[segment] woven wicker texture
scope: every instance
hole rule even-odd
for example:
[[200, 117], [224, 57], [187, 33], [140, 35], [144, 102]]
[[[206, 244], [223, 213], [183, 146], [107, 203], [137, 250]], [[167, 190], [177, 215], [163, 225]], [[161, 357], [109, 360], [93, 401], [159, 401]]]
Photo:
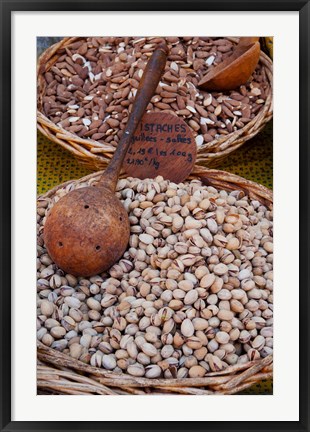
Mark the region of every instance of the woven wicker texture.
[[[79, 137], [75, 134], [69, 132], [55, 124], [43, 114], [43, 101], [47, 85], [44, 75], [54, 64], [64, 51], [64, 49], [69, 49], [73, 43], [82, 43], [82, 38], [64, 38], [63, 40], [46, 50], [38, 59], [38, 100], [37, 123], [39, 129], [43, 134], [69, 151], [85, 166], [90, 169], [97, 170], [105, 168], [115, 149], [114, 146], [107, 142], [99, 142]], [[229, 155], [262, 130], [265, 125], [272, 117], [273, 108], [272, 97], [272, 62], [269, 56], [261, 50], [260, 63], [265, 76], [264, 81], [267, 86], [266, 91], [266, 99], [264, 104], [261, 109], [250, 122], [246, 123], [242, 128], [223, 136], [218, 137], [210, 142], [205, 142], [202, 146], [198, 148], [196, 163], [202, 165], [206, 165], [219, 168], [221, 164]], [[238, 43], [238, 38], [228, 38], [232, 43]]]
[[[204, 378], [194, 378], [150, 379], [138, 377], [133, 377], [127, 374], [119, 374], [100, 368], [90, 366], [56, 350], [49, 348], [38, 341], [38, 354], [37, 383], [39, 394], [45, 394], [51, 391], [55, 394], [64, 394], [79, 395], [83, 394], [118, 395], [180, 394], [191, 395], [207, 395], [214, 394], [218, 395], [233, 394], [256, 394], [251, 383], [260, 383], [260, 389], [273, 376], [272, 355], [259, 360], [237, 365], [231, 366], [222, 371], [208, 373]], [[264, 394], [271, 394], [265, 390]]]
[[[269, 123], [261, 133], [233, 155], [230, 156], [229, 161], [222, 165], [221, 168], [232, 173], [240, 175], [248, 179], [272, 188], [272, 123]], [[47, 139], [38, 132], [38, 194], [42, 193], [61, 183], [74, 178], [79, 178], [88, 174], [90, 172], [83, 167], [68, 153], [57, 145]], [[250, 387], [238, 393], [241, 394], [272, 394], [272, 379], [262, 379]], [[39, 393], [50, 393], [52, 388], [48, 389], [48, 381], [44, 387], [44, 376], [56, 373], [55, 370], [48, 370], [43, 368], [39, 370], [42, 375]], [[70, 382], [72, 377], [67, 377]], [[59, 379], [58, 375], [54, 379]], [[267, 373], [266, 377], [268, 377], [269, 370]], [[66, 377], [62, 377], [65, 381]]]
[[[246, 144], [230, 155], [228, 159], [222, 163], [219, 168], [264, 185], [272, 190], [272, 165], [273, 161], [272, 144], [272, 122], [269, 122], [265, 127], [262, 132], [253, 138]], [[60, 183], [64, 182], [71, 179], [77, 179], [91, 173], [91, 171], [80, 165], [78, 161], [70, 155], [71, 154], [55, 143], [49, 140], [38, 131], [38, 149], [37, 182], [38, 194], [43, 193]]]

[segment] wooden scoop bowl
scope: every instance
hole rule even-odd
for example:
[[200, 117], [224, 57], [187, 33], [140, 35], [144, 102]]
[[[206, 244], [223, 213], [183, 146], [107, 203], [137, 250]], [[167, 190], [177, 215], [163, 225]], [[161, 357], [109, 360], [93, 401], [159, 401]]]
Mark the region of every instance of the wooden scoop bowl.
[[260, 55], [260, 46], [258, 37], [241, 37], [238, 44], [233, 52], [231, 56], [227, 57], [224, 61], [214, 68], [201, 79], [198, 85], [201, 89], [211, 91], [221, 91], [232, 90], [246, 83], [256, 68]]
[[59, 267], [68, 273], [81, 276], [89, 276], [103, 272], [112, 266], [122, 255], [126, 249], [130, 234], [130, 226], [127, 213], [122, 204], [115, 195], [115, 190], [121, 167], [132, 137], [145, 110], [156, 89], [165, 67], [168, 48], [165, 44], [160, 44], [156, 49], [147, 64], [139, 86], [128, 122], [112, 159], [97, 185], [81, 188], [70, 192], [56, 203], [48, 214], [44, 228], [44, 242], [50, 256]]

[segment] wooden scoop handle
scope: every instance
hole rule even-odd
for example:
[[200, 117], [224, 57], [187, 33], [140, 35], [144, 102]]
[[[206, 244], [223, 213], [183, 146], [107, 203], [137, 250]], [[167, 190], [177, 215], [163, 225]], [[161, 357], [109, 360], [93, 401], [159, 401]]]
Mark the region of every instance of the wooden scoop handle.
[[254, 43], [259, 41], [259, 37], [240, 37], [237, 47], [241, 47], [239, 46], [245, 47], [254, 44]]
[[157, 46], [147, 64], [140, 82], [126, 127], [124, 131], [113, 156], [107, 168], [100, 179], [100, 183], [104, 183], [106, 187], [114, 192], [124, 158], [126, 154], [132, 137], [157, 87], [165, 67], [168, 49], [165, 43], [163, 43]]

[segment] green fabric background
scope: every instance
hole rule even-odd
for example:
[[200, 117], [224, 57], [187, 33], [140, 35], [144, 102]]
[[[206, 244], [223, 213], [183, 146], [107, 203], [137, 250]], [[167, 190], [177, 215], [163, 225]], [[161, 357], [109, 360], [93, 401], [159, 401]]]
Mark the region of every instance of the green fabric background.
[[[272, 137], [273, 129], [271, 120], [260, 133], [250, 140], [229, 156], [218, 168], [241, 176], [248, 179], [264, 185], [272, 190], [273, 178], [273, 154]], [[57, 144], [49, 140], [42, 134], [38, 130], [37, 153], [37, 190], [38, 194], [43, 193], [62, 182], [82, 177], [93, 172], [84, 167], [67, 151]]]

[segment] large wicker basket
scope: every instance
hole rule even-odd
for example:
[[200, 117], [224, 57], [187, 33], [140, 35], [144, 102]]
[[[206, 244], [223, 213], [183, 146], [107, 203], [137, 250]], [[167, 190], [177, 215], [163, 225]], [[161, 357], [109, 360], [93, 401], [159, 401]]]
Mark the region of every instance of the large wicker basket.
[[[113, 154], [115, 147], [108, 142], [100, 143], [91, 139], [81, 138], [75, 134], [68, 131], [54, 123], [44, 114], [43, 103], [43, 97], [47, 86], [44, 76], [45, 73], [51, 69], [61, 55], [63, 55], [69, 47], [83, 38], [72, 38], [66, 37], [46, 50], [38, 59], [37, 74], [38, 95], [37, 112], [37, 128], [49, 139], [60, 145], [74, 155], [79, 162], [88, 168], [95, 171], [106, 167]], [[262, 50], [259, 62], [264, 71], [265, 79], [267, 84], [266, 99], [262, 107], [252, 119], [241, 128], [225, 135], [221, 135], [209, 142], [205, 142], [197, 148], [197, 164], [212, 167], [217, 167], [229, 154], [237, 149], [259, 132], [272, 117], [273, 109], [273, 85], [272, 60]], [[239, 38], [226, 38], [236, 44]]]
[[[223, 371], [207, 373], [204, 378], [159, 379], [136, 378], [124, 373], [120, 374], [94, 367], [72, 358], [68, 355], [46, 346], [38, 341], [38, 354], [37, 385], [39, 393], [48, 394], [70, 394], [74, 395], [91, 394], [104, 394], [113, 395], [132, 394], [136, 395], [169, 393], [170, 394], [202, 395], [215, 394], [234, 394], [248, 388], [262, 380], [272, 379], [273, 373], [273, 356], [270, 355], [262, 359], [228, 367]], [[269, 208], [273, 207], [272, 192], [264, 186], [252, 182], [233, 174], [217, 170], [211, 170], [200, 166], [196, 166], [189, 179], [200, 179], [204, 184], [213, 186], [219, 189], [230, 190], [239, 190], [252, 199], [257, 200]], [[52, 198], [57, 190], [73, 182], [69, 181], [54, 188], [38, 198]], [[86, 182], [92, 179], [98, 180], [102, 172], [96, 172], [76, 181], [76, 183]]]

